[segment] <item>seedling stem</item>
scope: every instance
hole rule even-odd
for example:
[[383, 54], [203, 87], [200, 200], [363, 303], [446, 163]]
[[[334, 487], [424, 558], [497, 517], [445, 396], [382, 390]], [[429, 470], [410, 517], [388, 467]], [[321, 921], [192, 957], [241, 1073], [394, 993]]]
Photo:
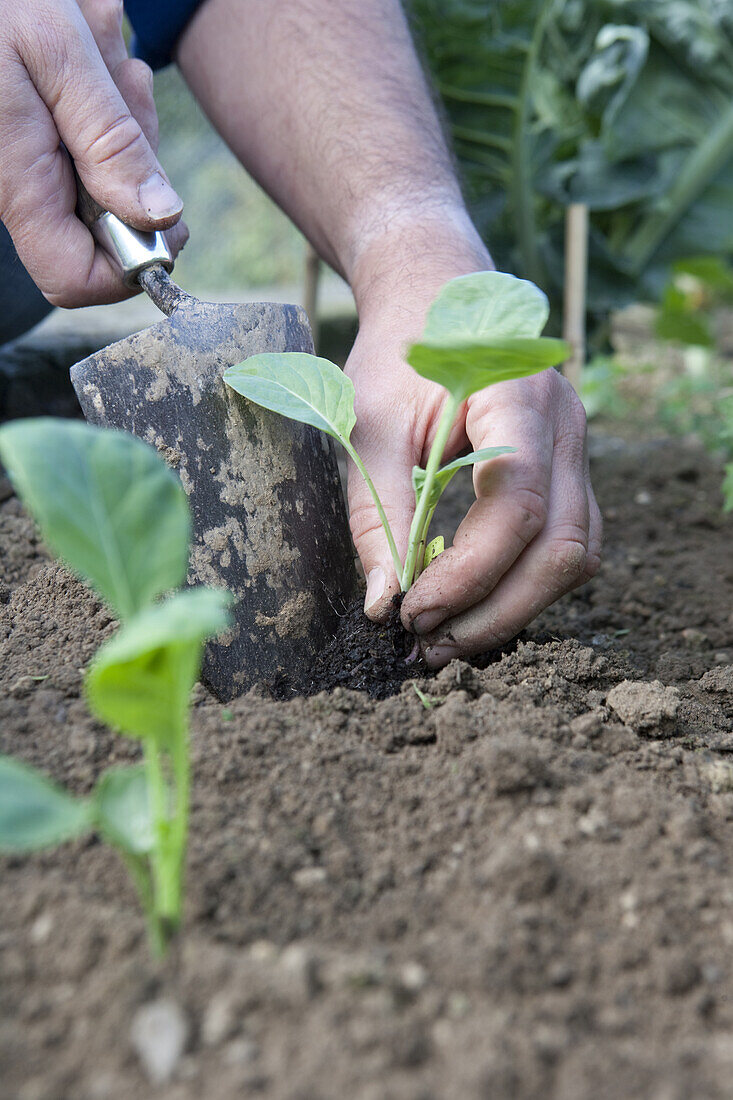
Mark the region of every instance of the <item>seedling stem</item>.
[[457, 397], [448, 394], [442, 411], [434, 441], [431, 448], [425, 473], [425, 479], [411, 524], [407, 556], [402, 574], [401, 587], [403, 591], [407, 591], [415, 578], [419, 552], [421, 547], [423, 555], [427, 534], [427, 530], [432, 514], [430, 502], [432, 488], [460, 403]]

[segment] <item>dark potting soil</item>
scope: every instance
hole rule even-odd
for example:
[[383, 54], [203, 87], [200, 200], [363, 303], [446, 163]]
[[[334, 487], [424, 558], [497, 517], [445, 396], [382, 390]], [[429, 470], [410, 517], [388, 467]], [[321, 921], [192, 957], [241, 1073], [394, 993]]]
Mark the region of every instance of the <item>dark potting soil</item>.
[[[363, 614], [363, 596], [354, 600], [339, 620], [336, 632], [331, 640], [317, 656], [314, 662], [312, 679], [307, 696], [341, 687], [366, 692], [372, 699], [385, 699], [399, 692], [404, 682], [423, 677], [432, 678], [433, 674], [416, 650], [415, 636], [404, 629], [399, 615], [403, 596], [395, 596], [388, 621], [379, 624], [371, 622]], [[520, 636], [506, 644], [501, 650], [475, 656], [469, 663], [474, 668], [484, 668], [515, 650], [518, 643], [527, 637], [523, 631]], [[283, 679], [271, 692], [274, 698], [291, 698], [296, 694]]]
[[416, 638], [404, 630], [400, 618], [401, 597], [395, 597], [389, 618], [385, 623], [374, 623], [365, 617], [363, 610], [363, 595], [355, 599], [340, 618], [333, 638], [317, 656], [313, 668], [313, 675], [308, 695], [341, 687], [364, 691], [373, 699], [383, 699], [398, 692], [405, 681], [426, 672], [423, 661], [408, 661]]
[[[405, 682], [423, 677], [432, 678], [433, 674], [417, 651], [415, 636], [404, 629], [399, 615], [403, 595], [395, 596], [389, 618], [383, 623], [373, 623], [363, 615], [363, 594], [354, 600], [339, 619], [335, 635], [314, 659], [311, 683], [305, 695], [310, 696], [340, 687], [364, 692], [372, 698], [382, 700], [398, 693]], [[478, 655], [468, 662], [473, 668], [482, 669], [515, 650], [518, 643], [527, 639], [526, 631], [497, 651]], [[282, 700], [294, 697], [298, 693], [283, 676], [270, 690], [271, 697]], [[547, 634], [544, 640], [552, 640]]]
[[[134, 893], [117, 855], [92, 839], [26, 858], [0, 858], [0, 1096], [15, 1100], [237, 1099], [252, 1096], [280, 1100], [589, 1100], [731, 1100], [733, 1049], [733, 518], [721, 515], [720, 468], [681, 442], [632, 445], [598, 438], [591, 472], [606, 522], [605, 563], [597, 577], [543, 614], [516, 646], [481, 669], [457, 660], [432, 678], [419, 671], [384, 700], [343, 687], [278, 702], [256, 689], [223, 708], [201, 686], [195, 691], [192, 727], [193, 794], [185, 926], [179, 948], [163, 966], [151, 963]], [[137, 758], [138, 746], [92, 721], [81, 695], [82, 669], [115, 624], [95, 599], [48, 558], [16, 499], [0, 502], [0, 747], [84, 795], [105, 767]], [[470, 480], [455, 481], [436, 529], [448, 533], [467, 506]]]

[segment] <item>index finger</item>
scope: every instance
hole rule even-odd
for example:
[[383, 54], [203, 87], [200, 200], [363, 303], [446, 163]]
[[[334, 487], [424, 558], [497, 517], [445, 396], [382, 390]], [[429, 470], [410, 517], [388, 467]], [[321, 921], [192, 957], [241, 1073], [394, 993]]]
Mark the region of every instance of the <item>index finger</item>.
[[476, 467], [474, 475], [477, 499], [458, 528], [452, 546], [433, 561], [406, 595], [402, 605], [402, 620], [405, 627], [420, 635], [433, 631], [445, 620], [468, 609], [487, 595], [545, 525], [552, 469], [553, 435], [550, 422], [539, 410], [516, 399], [516, 393], [511, 383], [506, 391], [489, 404], [477, 422], [470, 426], [469, 433], [474, 449], [493, 446], [515, 446], [517, 452], [498, 457]]
[[104, 62], [111, 74], [128, 56], [122, 31], [123, 11], [123, 0], [77, 0], [82, 14], [91, 31]]

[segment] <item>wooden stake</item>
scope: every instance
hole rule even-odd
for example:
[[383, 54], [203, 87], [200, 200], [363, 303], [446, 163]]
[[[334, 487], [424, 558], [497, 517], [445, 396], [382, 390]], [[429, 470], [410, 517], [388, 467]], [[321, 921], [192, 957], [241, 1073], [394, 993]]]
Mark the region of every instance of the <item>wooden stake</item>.
[[318, 288], [320, 273], [320, 258], [310, 244], [306, 243], [304, 283], [304, 296], [303, 306], [308, 316], [313, 336], [313, 342], [317, 354], [318, 350], [318, 321], [317, 308]]
[[582, 371], [585, 360], [585, 327], [588, 241], [588, 207], [583, 204], [572, 204], [567, 207], [565, 227], [565, 268], [563, 338], [572, 346], [572, 356], [564, 363], [563, 373], [578, 393], [580, 388]]

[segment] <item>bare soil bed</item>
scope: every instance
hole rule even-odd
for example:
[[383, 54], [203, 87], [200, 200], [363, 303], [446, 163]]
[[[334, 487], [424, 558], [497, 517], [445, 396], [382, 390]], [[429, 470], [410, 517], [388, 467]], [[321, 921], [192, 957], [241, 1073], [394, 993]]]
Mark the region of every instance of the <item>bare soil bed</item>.
[[[165, 965], [151, 965], [137, 903], [117, 856], [91, 840], [33, 858], [0, 860], [0, 1095], [11, 1100], [102, 1100], [266, 1097], [275, 1100], [538, 1100], [724, 1100], [733, 1081], [733, 521], [720, 515], [719, 472], [701, 453], [676, 442], [626, 445], [598, 438], [593, 477], [606, 519], [605, 567], [594, 581], [545, 613], [516, 645], [480, 670], [460, 661], [418, 684], [434, 704], [425, 708], [410, 682], [384, 701], [344, 687], [306, 699], [276, 701], [255, 690], [225, 708], [198, 687], [194, 715], [194, 797], [185, 936]], [[91, 720], [80, 697], [81, 669], [113, 623], [96, 601], [46, 557], [17, 501], [6, 494], [0, 512], [0, 751], [15, 753], [82, 793], [108, 763], [131, 759], [137, 750]], [[464, 481], [449, 503], [455, 517], [466, 504]], [[168, 1066], [140, 1053], [151, 1039]]]

